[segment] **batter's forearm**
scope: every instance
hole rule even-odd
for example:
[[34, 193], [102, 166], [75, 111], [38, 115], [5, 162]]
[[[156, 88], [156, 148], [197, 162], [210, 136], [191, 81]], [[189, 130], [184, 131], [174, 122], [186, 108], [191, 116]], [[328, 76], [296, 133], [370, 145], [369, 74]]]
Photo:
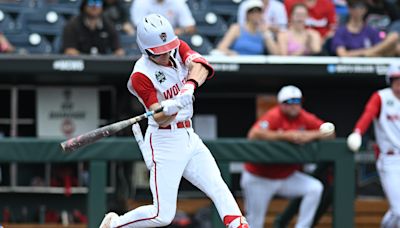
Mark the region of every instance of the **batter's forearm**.
[[200, 86], [204, 83], [208, 76], [209, 72], [207, 68], [201, 63], [192, 62], [191, 64], [190, 71], [188, 76], [188, 80], [189, 79], [195, 80], [198, 84], [198, 86]]
[[[175, 119], [176, 115], [168, 116], [166, 115], [162, 112], [155, 114], [153, 117], [156, 122], [161, 126], [166, 126], [168, 125]], [[154, 110], [158, 109], [161, 105], [158, 103], [156, 103], [150, 106], [150, 110]]]

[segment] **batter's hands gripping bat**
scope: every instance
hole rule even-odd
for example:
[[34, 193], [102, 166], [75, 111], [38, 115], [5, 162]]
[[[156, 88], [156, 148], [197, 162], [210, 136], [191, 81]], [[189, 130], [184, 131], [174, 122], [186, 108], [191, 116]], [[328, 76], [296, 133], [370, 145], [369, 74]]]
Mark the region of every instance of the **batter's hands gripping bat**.
[[98, 140], [104, 137], [114, 134], [119, 131], [131, 125], [162, 111], [163, 111], [163, 107], [158, 108], [158, 109], [144, 113], [138, 116], [125, 120], [121, 121], [108, 125], [102, 127], [83, 134], [65, 141], [60, 144], [64, 152], [71, 152], [86, 145], [93, 143]]

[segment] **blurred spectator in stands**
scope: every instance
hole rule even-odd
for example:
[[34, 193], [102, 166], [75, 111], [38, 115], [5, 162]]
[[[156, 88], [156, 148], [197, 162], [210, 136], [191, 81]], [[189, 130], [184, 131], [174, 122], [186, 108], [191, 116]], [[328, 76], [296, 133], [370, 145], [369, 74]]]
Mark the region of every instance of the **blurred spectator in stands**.
[[306, 20], [308, 16], [307, 7], [303, 4], [300, 3], [293, 6], [290, 15], [290, 22], [288, 30], [284, 32], [278, 33], [278, 43], [280, 54], [283, 55], [299, 56], [304, 55], [311, 55], [320, 53], [322, 48], [322, 43], [320, 35], [316, 30], [310, 29], [306, 27]]
[[[300, 171], [300, 165], [296, 164], [266, 164], [246, 163], [241, 178], [241, 186], [243, 190], [244, 201], [247, 214], [246, 215], [248, 222], [252, 228], [260, 228], [264, 227], [264, 219], [270, 202], [274, 195], [279, 195], [285, 197], [302, 197], [297, 223], [295, 227], [307, 228], [312, 227], [312, 222], [319, 204], [323, 190], [323, 186], [319, 180]], [[334, 130], [323, 132], [319, 130], [321, 126], [324, 122], [314, 115], [308, 112], [302, 108], [302, 91], [293, 85], [282, 87], [277, 96], [279, 104], [268, 111], [257, 120], [248, 133], [248, 139], [253, 140], [262, 140], [275, 141], [280, 140], [300, 145], [311, 142], [315, 140], [333, 138], [335, 134]]]
[[333, 36], [336, 25], [336, 14], [334, 5], [332, 0], [284, 0], [285, 7], [288, 13], [292, 12], [292, 7], [298, 3], [302, 3], [305, 4], [308, 10], [308, 18], [306, 21], [307, 26], [318, 31], [324, 41], [329, 37]]
[[238, 23], [232, 24], [226, 34], [218, 45], [217, 50], [227, 55], [251, 55], [274, 54], [278, 54], [278, 48], [272, 33], [265, 22], [262, 17], [262, 12], [263, 4], [261, 0], [245, 0], [240, 7], [246, 12], [246, 22], [242, 26]]
[[333, 0], [338, 21], [336, 22], [340, 25], [344, 24], [346, 21], [348, 17], [348, 8], [347, 1], [345, 0]]
[[369, 25], [381, 31], [387, 31], [387, 30], [392, 23], [400, 19], [399, 1], [389, 0], [365, 0], [368, 10], [365, 21]]
[[[287, 24], [288, 22], [286, 10], [282, 2], [277, 0], [263, 0], [263, 18], [266, 24], [273, 33], [276, 34], [280, 31], [284, 30], [287, 28]], [[238, 12], [238, 21], [239, 25], [244, 26], [246, 22], [246, 12], [244, 8], [245, 4], [241, 4], [239, 7]]]
[[10, 43], [5, 36], [5, 35], [0, 32], [0, 53], [10, 53], [14, 51], [15, 49]]
[[130, 21], [130, 18], [129, 13], [125, 8], [123, 3], [119, 0], [104, 0], [104, 4], [103, 7], [104, 13], [103, 11], [104, 16], [114, 23], [114, 25], [117, 31], [122, 31], [127, 34], [132, 36], [135, 32], [135, 30], [133, 26]]
[[194, 34], [196, 30], [195, 24], [196, 24], [191, 12], [188, 6], [184, 0], [134, 0], [131, 6], [130, 12], [132, 21], [135, 26], [140, 22], [143, 17], [149, 14], [154, 13], [159, 14], [167, 18], [174, 28], [176, 35], [189, 34]]
[[398, 40], [398, 33], [390, 33], [386, 38], [382, 40], [378, 30], [373, 28], [365, 23], [364, 17], [367, 12], [367, 6], [363, 0], [353, 0], [348, 2], [349, 8], [349, 18], [347, 23], [339, 27], [334, 36], [331, 44], [332, 48], [332, 52], [339, 56], [391, 56], [395, 55], [396, 47]]
[[[400, 2], [393, 0], [366, 0], [367, 6], [368, 6], [368, 10], [365, 22], [370, 26], [379, 30], [380, 32], [380, 37], [383, 38], [387, 37], [388, 39], [392, 39], [396, 36], [399, 36], [400, 32]], [[396, 51], [398, 57], [400, 54], [400, 42], [398, 42]]]
[[124, 55], [124, 50], [121, 48], [118, 34], [114, 27], [114, 25], [102, 15], [103, 10], [102, 5], [103, 4], [101, 0], [83, 0], [80, 9], [80, 14], [69, 21], [64, 28], [62, 49], [64, 53], [69, 55], [90, 54], [94, 55], [99, 54], [108, 54], [112, 53], [119, 56]]

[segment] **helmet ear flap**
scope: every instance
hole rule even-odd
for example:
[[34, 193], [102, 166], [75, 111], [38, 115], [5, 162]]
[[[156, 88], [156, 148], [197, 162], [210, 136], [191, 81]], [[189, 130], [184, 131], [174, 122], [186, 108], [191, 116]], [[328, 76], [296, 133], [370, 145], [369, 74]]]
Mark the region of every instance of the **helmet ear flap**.
[[149, 49], [145, 49], [146, 54], [149, 56], [155, 55], [148, 50]]

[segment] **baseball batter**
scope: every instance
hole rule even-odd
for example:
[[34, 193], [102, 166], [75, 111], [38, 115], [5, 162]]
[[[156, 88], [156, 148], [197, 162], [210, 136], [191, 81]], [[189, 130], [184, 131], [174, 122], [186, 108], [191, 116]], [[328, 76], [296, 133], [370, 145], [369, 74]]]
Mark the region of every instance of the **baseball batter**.
[[143, 54], [141, 58], [136, 62], [128, 83], [128, 90], [137, 97], [147, 110], [153, 110], [163, 106], [163, 112], [149, 118], [145, 136], [142, 140], [137, 126], [133, 126], [133, 131], [140, 146], [143, 157], [147, 167], [150, 171], [150, 186], [153, 198], [153, 205], [142, 206], [119, 216], [115, 212], [108, 213], [102, 221], [101, 228], [155, 227], [166, 226], [172, 222], [176, 212], [176, 203], [179, 186], [182, 176], [209, 196], [215, 204], [221, 218], [226, 226], [232, 228], [247, 228], [248, 226], [233, 196], [221, 176], [215, 160], [198, 135], [193, 131], [191, 119], [193, 112], [193, 92], [204, 83], [206, 79], [213, 76], [214, 71], [210, 64], [199, 54], [195, 52], [183, 41], [176, 36], [170, 23], [163, 16], [156, 14], [151, 14], [143, 18], [137, 29], [137, 42]]
[[[299, 171], [300, 165], [296, 164], [262, 164], [246, 163], [241, 180], [241, 186], [243, 190], [246, 213], [248, 221], [252, 228], [260, 228], [264, 227], [264, 219], [270, 202], [274, 195], [279, 195], [285, 197], [302, 197], [298, 219], [295, 228], [310, 228], [322, 194], [323, 186], [319, 180], [302, 172]], [[254, 140], [282, 140], [297, 144], [303, 144], [314, 140], [334, 137], [334, 130], [327, 130], [319, 131], [324, 122], [314, 115], [303, 109], [301, 105], [302, 99], [302, 94], [299, 88], [290, 85], [282, 88], [278, 94], [278, 99], [279, 105], [266, 112], [253, 126], [248, 133], [248, 138]]]
[[382, 186], [390, 204], [390, 208], [382, 219], [381, 228], [400, 228], [400, 62], [396, 62], [391, 64], [386, 75], [386, 79], [390, 87], [378, 91], [373, 93], [365, 107], [365, 109], [355, 126], [353, 133], [348, 136], [347, 141], [349, 148], [355, 152], [359, 150], [362, 140], [361, 135], [365, 133], [373, 120], [374, 123], [375, 135], [379, 150], [378, 158], [376, 164], [377, 169], [379, 174]]

